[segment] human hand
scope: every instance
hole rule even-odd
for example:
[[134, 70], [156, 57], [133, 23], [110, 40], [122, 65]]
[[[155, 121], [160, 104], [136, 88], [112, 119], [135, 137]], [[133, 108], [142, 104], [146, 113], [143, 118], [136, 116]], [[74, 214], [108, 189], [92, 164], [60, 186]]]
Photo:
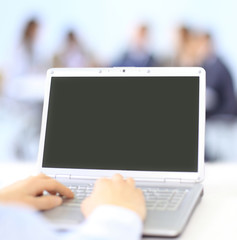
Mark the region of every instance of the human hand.
[[106, 178], [102, 178], [96, 181], [92, 194], [87, 198], [83, 202], [81, 208], [83, 214], [87, 217], [91, 214], [96, 207], [106, 204], [115, 205], [122, 207], [127, 208], [137, 213], [143, 221], [145, 219], [146, 213], [145, 203], [144, 196], [141, 190], [135, 187], [135, 183], [133, 179], [129, 178], [125, 180], [123, 178], [120, 174], [116, 174], [110, 179]]
[[[19, 203], [27, 205], [34, 208], [38, 210], [44, 210], [53, 208], [62, 204], [62, 198], [56, 195], [57, 193], [68, 198], [73, 198], [73, 194], [70, 189], [69, 189], [62, 184], [55, 180], [43, 174], [39, 174], [38, 176], [30, 177], [24, 180], [15, 183], [1, 190], [0, 191], [0, 202], [9, 203]], [[50, 195], [43, 195], [44, 190], [50, 193]]]

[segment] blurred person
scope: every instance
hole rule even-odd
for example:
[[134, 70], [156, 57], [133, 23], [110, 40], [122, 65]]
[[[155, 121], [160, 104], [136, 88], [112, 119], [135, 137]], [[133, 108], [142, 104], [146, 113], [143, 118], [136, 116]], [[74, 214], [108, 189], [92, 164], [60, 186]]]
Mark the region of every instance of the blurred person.
[[[142, 231], [142, 221], [145, 219], [146, 213], [144, 196], [141, 190], [136, 188], [133, 178], [124, 179], [120, 174], [115, 174], [112, 179], [102, 178], [96, 181], [92, 194], [82, 202], [81, 209], [86, 219], [78, 228], [67, 232], [58, 232], [36, 212], [32, 210], [47, 210], [58, 206], [62, 204], [63, 198], [73, 198], [74, 196], [70, 189], [53, 179], [41, 173], [40, 175], [20, 181], [4, 189], [0, 190], [0, 235], [2, 239], [15, 240], [47, 239], [54, 240], [52, 239], [102, 240], [136, 240], [140, 239]], [[43, 195], [44, 190], [52, 194], [50, 195]]]
[[61, 51], [60, 52], [55, 54], [53, 61], [54, 68], [55, 67], [88, 67], [94, 65], [92, 59], [92, 58], [86, 48], [85, 48], [76, 34], [73, 30], [70, 30], [66, 35], [65, 41]]
[[7, 107], [11, 109], [7, 110], [16, 117], [14, 118], [15, 123], [13, 127], [14, 131], [10, 145], [12, 146], [12, 156], [9, 158], [24, 159], [36, 159], [39, 136], [40, 132], [41, 118], [43, 103], [44, 91], [45, 73], [48, 67], [47, 62], [43, 56], [42, 46], [40, 44], [40, 36], [39, 32], [41, 27], [40, 23], [35, 17], [27, 21], [24, 27], [17, 47], [10, 56], [8, 68], [6, 70], [6, 79], [4, 83], [4, 97], [8, 102]]
[[232, 77], [228, 68], [222, 60], [215, 51], [213, 41], [211, 35], [207, 33], [203, 33], [198, 37], [199, 44], [197, 48], [196, 64], [203, 67], [206, 71], [207, 98], [207, 120], [211, 117], [218, 116], [235, 116], [237, 113], [237, 104], [234, 90], [233, 81]]
[[36, 98], [40, 98], [42, 99], [44, 90], [42, 85], [44, 85], [45, 73], [49, 66], [46, 59], [42, 55], [42, 51], [39, 40], [40, 36], [39, 37], [40, 24], [38, 20], [34, 18], [32, 18], [25, 24], [19, 44], [17, 44], [17, 48], [13, 50], [13, 54], [10, 57], [8, 66], [6, 70], [6, 85], [4, 88], [6, 95], [19, 100], [28, 100], [28, 96], [32, 97], [32, 99]]
[[39, 36], [40, 24], [38, 20], [33, 18], [26, 22], [24, 27], [20, 41], [16, 49], [14, 49], [13, 55], [10, 61], [9, 71], [8, 73], [10, 80], [29, 75], [34, 74], [45, 72], [46, 68], [46, 62], [43, 58], [41, 49], [40, 49], [38, 40]]
[[148, 47], [149, 41], [149, 28], [147, 25], [143, 24], [135, 28], [132, 37], [130, 45], [128, 48], [119, 60], [114, 63], [113, 66], [135, 67], [149, 67], [158, 66], [158, 62], [156, 61], [154, 57], [149, 50], [149, 45]]
[[175, 66], [194, 66], [196, 62], [195, 60], [196, 56], [196, 50], [197, 44], [196, 33], [191, 29], [184, 25], [180, 25], [176, 30], [174, 42], [175, 48], [175, 54], [172, 65]]

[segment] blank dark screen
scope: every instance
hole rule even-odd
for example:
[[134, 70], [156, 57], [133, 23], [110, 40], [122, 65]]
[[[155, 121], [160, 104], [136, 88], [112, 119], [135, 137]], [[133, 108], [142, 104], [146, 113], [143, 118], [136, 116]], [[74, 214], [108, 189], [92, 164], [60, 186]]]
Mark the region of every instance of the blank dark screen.
[[197, 171], [198, 153], [198, 129], [199, 95], [199, 77], [53, 77], [51, 85], [43, 160], [43, 167], [99, 169], [158, 171]]

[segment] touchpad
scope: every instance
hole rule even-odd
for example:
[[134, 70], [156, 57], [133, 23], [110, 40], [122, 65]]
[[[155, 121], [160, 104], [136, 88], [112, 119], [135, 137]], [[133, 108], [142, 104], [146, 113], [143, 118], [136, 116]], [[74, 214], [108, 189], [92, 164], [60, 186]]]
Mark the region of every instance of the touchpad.
[[78, 208], [74, 207], [72, 207], [60, 206], [53, 209], [45, 211], [42, 211], [43, 216], [48, 220], [54, 224], [58, 225], [60, 229], [63, 226], [67, 226], [67, 224], [69, 229], [70, 227], [70, 225], [77, 225], [83, 221], [84, 219], [84, 217], [79, 207]]

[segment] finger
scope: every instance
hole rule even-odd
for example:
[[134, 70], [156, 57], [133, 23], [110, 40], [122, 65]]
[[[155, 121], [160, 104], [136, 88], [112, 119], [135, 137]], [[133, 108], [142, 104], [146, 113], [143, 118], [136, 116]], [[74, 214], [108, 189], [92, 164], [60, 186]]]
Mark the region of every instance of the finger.
[[135, 182], [133, 178], [127, 178], [126, 180], [129, 185], [134, 186], [135, 186]]
[[119, 174], [115, 174], [114, 176], [113, 174], [112, 180], [119, 181], [123, 180], [123, 176]]
[[102, 184], [107, 183], [105, 182], [111, 181], [107, 178], [103, 177], [104, 178], [100, 178], [95, 181], [94, 185], [94, 189], [93, 190], [95, 189]]
[[[56, 180], [43, 173], [41, 173], [36, 177], [39, 177], [45, 179], [50, 179], [56, 181]], [[53, 195], [55, 195], [59, 192], [52, 190], [54, 191], [50, 191], [48, 190], [47, 192]]]
[[49, 196], [34, 197], [28, 202], [34, 207], [39, 210], [48, 210], [56, 207], [62, 204], [63, 201], [61, 197], [52, 195], [47, 195]]
[[42, 193], [44, 191], [56, 193], [60, 193], [59, 194], [68, 198], [73, 198], [74, 196], [73, 192], [68, 188], [62, 184], [57, 181], [53, 179], [43, 179], [37, 183], [36, 188], [37, 194]]
[[39, 173], [36, 177], [47, 179], [52, 179], [52, 178], [43, 173]]

